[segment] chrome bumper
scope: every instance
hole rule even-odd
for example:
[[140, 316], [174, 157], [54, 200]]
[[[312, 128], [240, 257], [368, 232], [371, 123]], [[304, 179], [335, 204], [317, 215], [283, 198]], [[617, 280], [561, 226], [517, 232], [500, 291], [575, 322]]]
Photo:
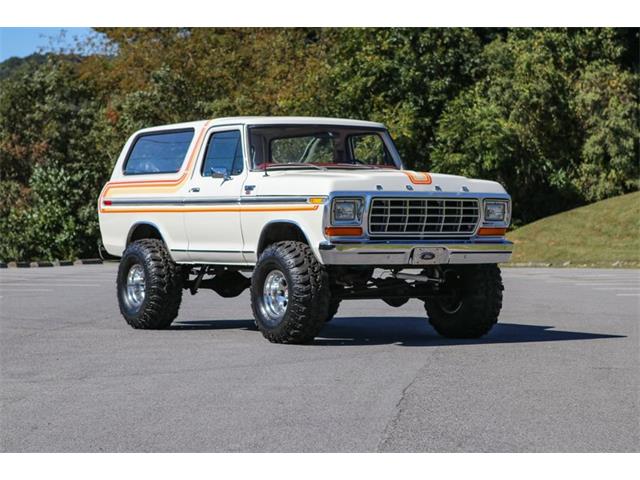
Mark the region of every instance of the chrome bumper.
[[374, 265], [378, 266], [397, 265], [403, 265], [410, 266], [415, 265], [460, 264], [502, 263], [510, 260], [513, 248], [513, 243], [507, 240], [494, 240], [479, 242], [446, 242], [438, 241], [408, 242], [334, 243], [324, 242], [319, 245], [319, 251], [323, 263], [329, 265]]

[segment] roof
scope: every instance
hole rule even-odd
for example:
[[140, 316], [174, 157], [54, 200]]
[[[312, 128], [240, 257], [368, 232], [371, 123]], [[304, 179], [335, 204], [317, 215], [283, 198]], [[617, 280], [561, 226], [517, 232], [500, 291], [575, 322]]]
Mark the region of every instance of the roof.
[[[230, 125], [288, 125], [292, 124], [301, 125], [328, 125], [347, 126], [369, 128], [385, 128], [382, 123], [359, 120], [322, 117], [306, 117], [284, 116], [239, 116], [237, 117], [223, 117], [209, 120], [209, 126]], [[203, 127], [207, 120], [201, 120], [199, 121], [187, 122], [168, 125], [157, 126], [144, 129], [141, 131], [164, 129], [197, 128]]]

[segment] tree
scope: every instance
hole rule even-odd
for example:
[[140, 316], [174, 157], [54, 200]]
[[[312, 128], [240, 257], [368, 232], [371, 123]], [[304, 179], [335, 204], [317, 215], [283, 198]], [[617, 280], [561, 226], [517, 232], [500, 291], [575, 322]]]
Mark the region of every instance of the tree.
[[449, 104], [440, 120], [436, 144], [432, 155], [433, 169], [477, 177], [492, 178], [504, 184], [513, 196], [515, 220], [526, 222], [584, 203], [629, 191], [638, 186], [637, 144], [638, 134], [635, 122], [639, 110], [633, 87], [633, 74], [621, 71], [616, 64], [624, 53], [613, 30], [514, 30], [505, 40], [498, 38], [485, 47], [482, 56], [481, 78]]
[[326, 40], [331, 46], [327, 56], [330, 68], [325, 90], [332, 93], [323, 112], [329, 115], [377, 120], [388, 125], [408, 166], [414, 168], [426, 168], [429, 164], [429, 153], [433, 143], [437, 121], [448, 101], [455, 97], [460, 90], [473, 82], [475, 72], [479, 65], [479, 56], [482, 46], [479, 38], [473, 30], [440, 28], [418, 29], [342, 29], [330, 32]]
[[97, 148], [95, 127], [100, 110], [91, 83], [78, 81], [76, 74], [76, 58], [50, 58], [47, 62], [19, 72], [4, 80], [0, 94], [0, 188], [9, 195], [0, 197], [0, 209], [4, 213], [0, 220], [0, 258], [45, 258], [86, 253], [94, 254], [97, 231], [96, 200], [104, 179], [108, 176], [109, 163]]

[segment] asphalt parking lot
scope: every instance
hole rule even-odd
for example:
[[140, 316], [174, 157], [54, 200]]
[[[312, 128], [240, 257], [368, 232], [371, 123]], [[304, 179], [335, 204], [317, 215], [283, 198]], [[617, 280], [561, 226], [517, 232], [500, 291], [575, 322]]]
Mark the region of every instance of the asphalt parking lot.
[[337, 317], [311, 346], [270, 345], [253, 326], [247, 293], [235, 299], [221, 299], [211, 292], [185, 293], [181, 315], [168, 331], [136, 331], [127, 326], [119, 314], [115, 297], [115, 265], [0, 270], [0, 446], [2, 451], [511, 451], [640, 451], [639, 364], [640, 270], [544, 269], [504, 269], [505, 301], [499, 325], [485, 338], [471, 342], [441, 339], [428, 325], [422, 305], [415, 299], [397, 310], [379, 301], [344, 301]]

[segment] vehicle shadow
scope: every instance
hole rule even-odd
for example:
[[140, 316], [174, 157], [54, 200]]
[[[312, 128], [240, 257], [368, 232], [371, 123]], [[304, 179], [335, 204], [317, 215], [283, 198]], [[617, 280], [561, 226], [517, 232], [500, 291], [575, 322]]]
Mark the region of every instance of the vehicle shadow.
[[[324, 345], [349, 346], [395, 344], [406, 346], [429, 346], [540, 342], [582, 340], [613, 338], [627, 338], [621, 335], [555, 330], [553, 326], [505, 323], [499, 323], [485, 336], [479, 339], [447, 339], [439, 336], [429, 325], [426, 317], [394, 317], [378, 316], [376, 317], [338, 317], [326, 325], [311, 345]], [[257, 330], [253, 320], [209, 320], [177, 321], [169, 328], [173, 330], [215, 330], [234, 329]]]
[[426, 317], [338, 317], [324, 328], [314, 344], [325, 345], [360, 345], [397, 344], [405, 346], [432, 346], [541, 342], [597, 339], [610, 338], [626, 338], [622, 335], [618, 335], [555, 330], [553, 326], [505, 323], [499, 323], [484, 337], [477, 339], [450, 339], [439, 336], [428, 323]]
[[254, 320], [201, 320], [179, 321], [174, 322], [169, 328], [169, 330], [219, 330], [232, 329], [257, 330]]

